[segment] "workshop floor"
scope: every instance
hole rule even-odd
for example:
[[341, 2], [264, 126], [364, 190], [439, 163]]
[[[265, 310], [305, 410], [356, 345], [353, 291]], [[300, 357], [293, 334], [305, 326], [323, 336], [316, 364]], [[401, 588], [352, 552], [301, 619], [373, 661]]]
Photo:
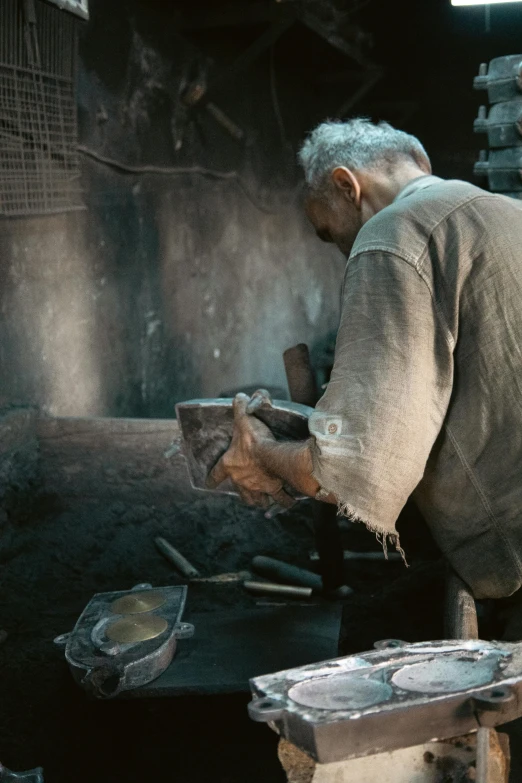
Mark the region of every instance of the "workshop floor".
[[[252, 554], [264, 553], [304, 565], [313, 542], [306, 516], [286, 515], [273, 522], [239, 505], [225, 518], [218, 519], [209, 500], [196, 503], [173, 506], [171, 521], [158, 520], [146, 509], [86, 507], [79, 516], [57, 508], [40, 506], [38, 521], [20, 519], [15, 526], [5, 526], [0, 543], [1, 584], [0, 625], [9, 635], [0, 648], [0, 760], [15, 771], [43, 765], [46, 783], [173, 783], [208, 783], [277, 783], [284, 780], [276, 755], [277, 737], [268, 729], [249, 720], [246, 713], [247, 695], [91, 702], [73, 682], [63, 659], [63, 651], [51, 644], [56, 635], [68, 630], [94, 592], [131, 587], [134, 583], [176, 584], [176, 574], [156, 551], [152, 539], [159, 534], [167, 535], [206, 575], [248, 568]], [[350, 563], [346, 579], [356, 590], [345, 603], [340, 651], [347, 653], [371, 648], [375, 639], [396, 637], [412, 641], [441, 637], [442, 564], [415, 558], [407, 571], [401, 563]], [[375, 548], [374, 539], [356, 525], [350, 535], [351, 548]], [[216, 596], [208, 588], [188, 589], [199, 612]], [[240, 588], [222, 592], [223, 602], [237, 606], [247, 599]]]

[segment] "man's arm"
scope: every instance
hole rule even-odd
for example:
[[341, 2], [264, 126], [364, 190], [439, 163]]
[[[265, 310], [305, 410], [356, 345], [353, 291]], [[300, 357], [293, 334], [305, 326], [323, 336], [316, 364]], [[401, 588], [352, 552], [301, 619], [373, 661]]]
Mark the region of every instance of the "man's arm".
[[298, 442], [279, 442], [268, 440], [261, 440], [255, 447], [260, 464], [267, 473], [276, 476], [284, 482], [305, 495], [312, 497], [316, 495], [320, 488], [319, 484], [313, 476], [312, 457], [308, 441]]
[[346, 271], [341, 318], [336, 345], [334, 365], [327, 389], [309, 419], [313, 473], [322, 489], [336, 495], [341, 513], [364, 522], [370, 530], [397, 543], [396, 520], [405, 503], [423, 477], [429, 455], [442, 427], [453, 385], [453, 341], [443, 317], [443, 304], [433, 295], [426, 276], [422, 276], [415, 265], [389, 251], [368, 250], [350, 258]]
[[243, 497], [243, 490], [254, 493], [247, 502], [258, 503], [270, 495], [280, 503], [290, 500], [282, 488], [285, 480], [307, 494], [315, 495], [318, 488], [347, 515], [365, 522], [368, 528], [382, 536], [398, 542], [395, 521], [407, 499], [423, 476], [427, 460], [445, 417], [453, 382], [453, 344], [428, 285], [415, 266], [390, 252], [367, 251], [351, 259], [346, 274], [341, 322], [337, 340], [334, 366], [328, 387], [309, 420], [310, 441], [300, 445], [276, 443], [267, 428], [253, 416], [247, 415], [249, 399], [243, 394], [241, 404], [235, 404], [236, 424], [232, 445], [217, 467], [218, 483], [230, 475]]

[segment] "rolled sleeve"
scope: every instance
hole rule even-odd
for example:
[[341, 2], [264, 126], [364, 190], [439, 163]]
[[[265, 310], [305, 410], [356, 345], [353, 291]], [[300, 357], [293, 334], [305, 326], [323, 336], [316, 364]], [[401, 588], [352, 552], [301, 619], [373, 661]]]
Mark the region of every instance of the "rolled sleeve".
[[452, 349], [429, 288], [415, 267], [400, 257], [382, 252], [365, 252], [350, 260], [346, 272], [341, 320], [330, 382], [309, 422], [314, 475], [324, 493], [333, 494], [344, 512], [363, 521], [371, 529], [386, 536], [395, 536], [395, 522], [406, 501], [422, 478], [428, 457], [444, 420], [452, 388], [453, 360]]

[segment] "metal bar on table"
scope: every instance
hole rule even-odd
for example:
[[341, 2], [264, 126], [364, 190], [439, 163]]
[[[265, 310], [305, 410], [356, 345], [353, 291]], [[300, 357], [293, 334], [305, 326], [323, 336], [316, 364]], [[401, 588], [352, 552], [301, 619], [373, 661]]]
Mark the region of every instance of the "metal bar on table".
[[465, 583], [453, 570], [449, 569], [446, 582], [445, 607], [445, 614], [444, 621], [446, 638], [459, 640], [474, 639], [479, 639], [478, 622], [475, 601], [470, 589]]

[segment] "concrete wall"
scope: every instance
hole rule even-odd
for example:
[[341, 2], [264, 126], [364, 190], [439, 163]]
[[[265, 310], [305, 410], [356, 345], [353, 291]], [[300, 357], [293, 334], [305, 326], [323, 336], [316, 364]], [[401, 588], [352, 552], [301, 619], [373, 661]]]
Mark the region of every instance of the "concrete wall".
[[120, 173], [82, 156], [86, 211], [49, 217], [0, 221], [0, 403], [34, 403], [53, 415], [172, 416], [175, 401], [196, 396], [210, 396], [243, 384], [285, 385], [281, 351], [299, 341], [315, 344], [336, 328], [343, 258], [317, 241], [303, 217], [291, 151], [279, 143], [277, 124], [269, 108], [270, 88], [266, 74], [252, 71], [241, 80], [243, 91], [226, 107], [248, 130], [247, 143], [237, 144], [209, 115], [186, 125], [182, 148], [175, 151], [176, 132], [186, 124], [178, 101], [179, 84], [200, 56], [195, 46], [162, 31], [161, 16], [148, 14], [146, 6], [92, 0], [92, 21], [83, 28], [79, 80], [81, 143], [100, 154], [136, 165], [177, 166], [201, 165], [216, 171], [236, 171], [241, 183], [197, 175], [150, 176]]

